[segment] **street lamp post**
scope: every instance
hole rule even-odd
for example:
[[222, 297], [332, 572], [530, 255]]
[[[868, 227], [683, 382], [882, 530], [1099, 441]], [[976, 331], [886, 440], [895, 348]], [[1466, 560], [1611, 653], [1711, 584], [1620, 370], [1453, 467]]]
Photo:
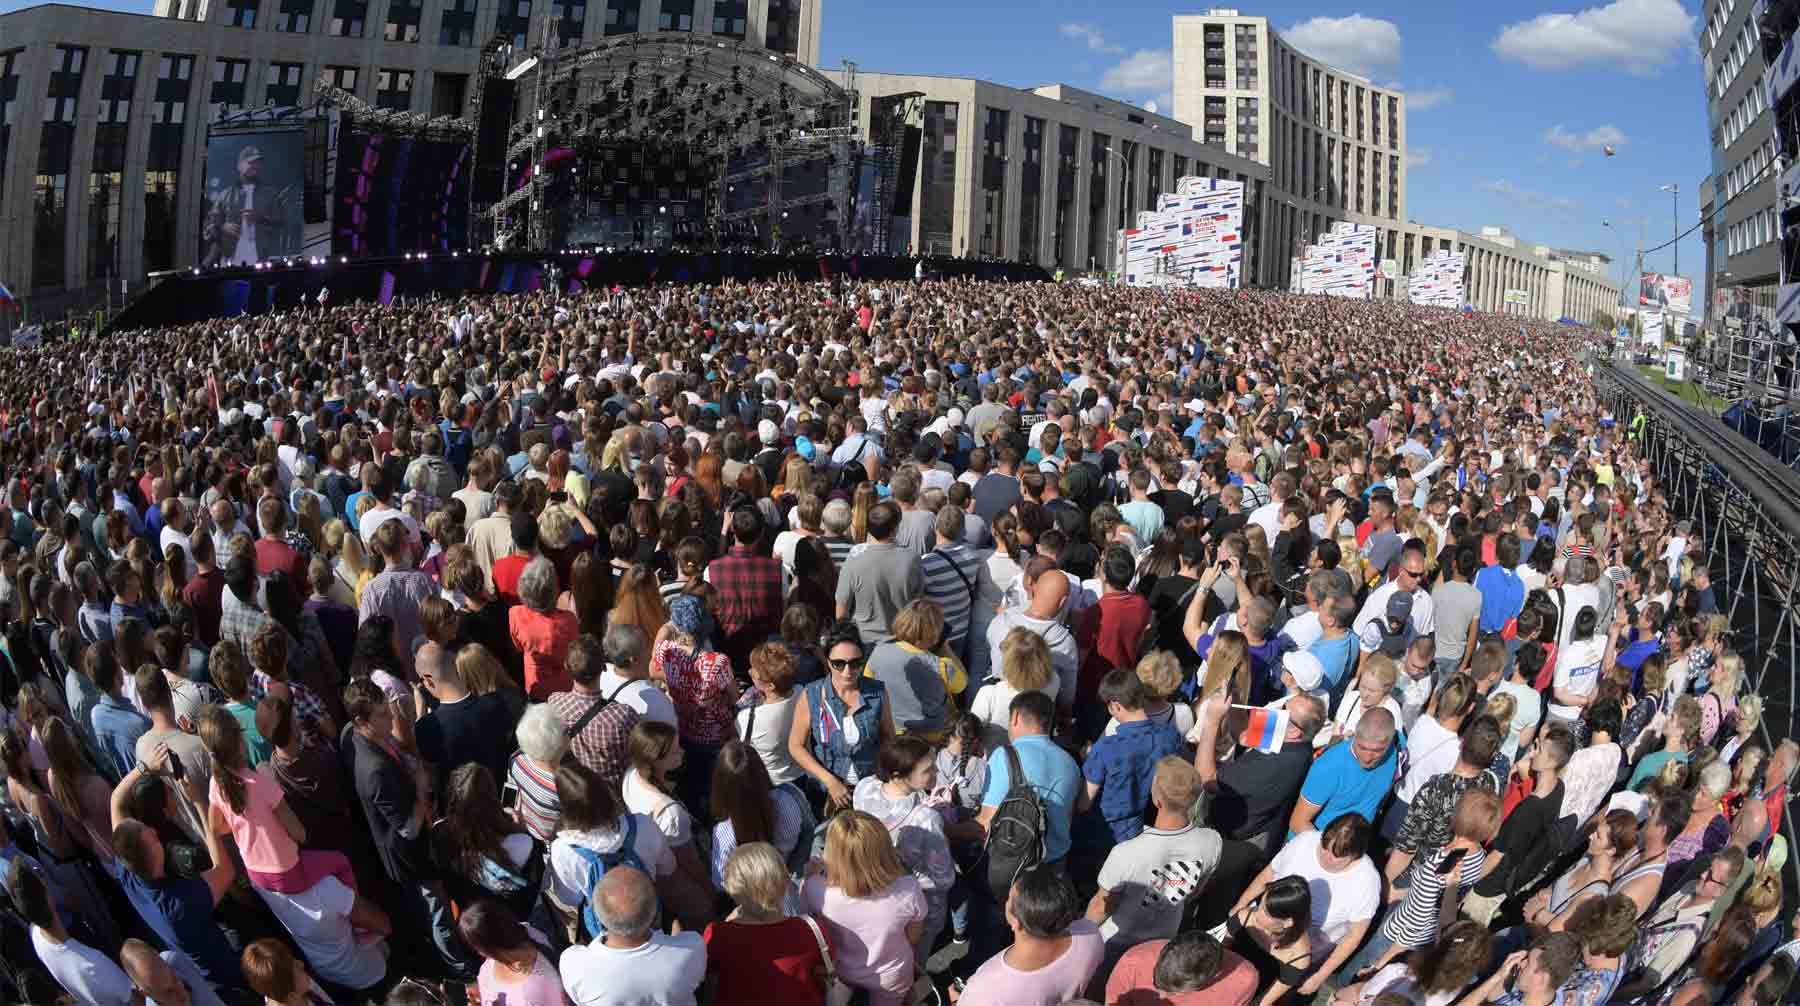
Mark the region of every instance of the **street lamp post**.
[[1659, 191], [1665, 191], [1670, 193], [1672, 198], [1672, 231], [1674, 238], [1672, 245], [1673, 253], [1673, 275], [1679, 275], [1679, 217], [1678, 204], [1679, 188], [1678, 184], [1670, 184], [1659, 187]]

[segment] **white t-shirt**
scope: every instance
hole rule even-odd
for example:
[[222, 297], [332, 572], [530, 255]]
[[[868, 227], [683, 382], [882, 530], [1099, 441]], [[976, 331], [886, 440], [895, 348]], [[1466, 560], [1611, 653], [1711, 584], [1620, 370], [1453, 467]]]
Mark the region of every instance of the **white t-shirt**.
[[[1271, 861], [1270, 867], [1273, 877], [1298, 876], [1307, 882], [1311, 896], [1312, 927], [1334, 946], [1346, 936], [1352, 926], [1372, 919], [1381, 903], [1381, 878], [1373, 863], [1365, 854], [1343, 872], [1330, 872], [1320, 863], [1321, 831], [1309, 830], [1290, 839]], [[1315, 948], [1315, 953], [1328, 952], [1329, 948]]]
[[[980, 684], [970, 710], [973, 715], [983, 723], [984, 743], [985, 750], [992, 751], [1009, 740], [1010, 705], [1020, 692], [1003, 679]], [[1058, 693], [1060, 683], [1056, 677], [1052, 677], [1044, 688], [1038, 690], [1054, 701]]]
[[116, 963], [95, 949], [71, 938], [59, 945], [53, 942], [41, 928], [31, 927], [32, 942], [42, 963], [59, 984], [83, 1006], [127, 1006], [133, 998], [133, 983]]
[[751, 729], [751, 707], [740, 711], [736, 715], [736, 730], [738, 737], [744, 739], [761, 757], [772, 783], [779, 785], [799, 778], [806, 773], [794, 762], [788, 747], [788, 740], [799, 693], [797, 687], [784, 699], [771, 703], [764, 703], [754, 707], [754, 730]]
[[626, 772], [622, 782], [622, 797], [628, 811], [651, 818], [672, 848], [689, 844], [692, 840], [691, 817], [680, 802], [654, 789], [645, 782], [635, 767]]
[[380, 982], [388, 971], [386, 942], [358, 943], [349, 918], [357, 894], [335, 877], [327, 876], [303, 894], [289, 895], [255, 888], [274, 915], [283, 923], [302, 950], [309, 966], [320, 978], [351, 989], [366, 989]]
[[570, 1000], [577, 1006], [692, 1006], [696, 1001], [696, 992], [706, 973], [706, 949], [700, 933], [684, 932], [673, 936], [656, 931], [645, 944], [628, 950], [617, 950], [597, 941], [587, 945], [573, 945], [563, 952], [558, 968]]
[[[1558, 637], [1559, 650], [1568, 646], [1572, 638], [1575, 618], [1584, 607], [1592, 607], [1600, 614], [1600, 590], [1592, 583], [1578, 585], [1565, 585], [1560, 591], [1563, 600]], [[1550, 598], [1554, 604], [1558, 599], [1558, 591], [1550, 591]]]
[[677, 714], [670, 698], [653, 683], [647, 680], [629, 681], [609, 667], [603, 671], [597, 683], [600, 695], [622, 703], [636, 710], [642, 719], [653, 720], [678, 728]]
[[1457, 734], [1445, 728], [1431, 715], [1418, 717], [1407, 736], [1406, 746], [1410, 764], [1395, 793], [1400, 800], [1410, 802], [1426, 781], [1455, 767], [1460, 751], [1460, 740]]
[[[1353, 632], [1360, 637], [1366, 627], [1375, 621], [1386, 617], [1388, 599], [1398, 591], [1398, 582], [1391, 579], [1371, 591], [1353, 622]], [[1412, 593], [1412, 603], [1411, 619], [1415, 633], [1419, 636], [1433, 635], [1435, 629], [1434, 605], [1429, 592], [1422, 589], [1415, 589]]]
[[[561, 831], [552, 842], [549, 859], [552, 879], [552, 893], [566, 905], [581, 904], [587, 897], [590, 871], [587, 862], [572, 847], [578, 845], [603, 854], [611, 853], [622, 845], [623, 835], [621, 830], [577, 832]], [[664, 835], [653, 820], [641, 814], [634, 814], [636, 825], [635, 849], [638, 857], [656, 879], [668, 876], [675, 870], [675, 860]]]
[[1496, 685], [1494, 694], [1505, 693], [1515, 698], [1515, 710], [1502, 745], [1502, 750], [1509, 760], [1516, 760], [1521, 736], [1523, 732], [1537, 726], [1542, 719], [1543, 703], [1539, 693], [1525, 683], [1508, 680]]
[[1137, 836], [1111, 849], [1098, 876], [1099, 887], [1113, 893], [1113, 911], [1100, 925], [1100, 933], [1112, 950], [1119, 953], [1146, 940], [1173, 938], [1179, 927], [1187, 899], [1205, 888], [1220, 859], [1223, 839], [1215, 830], [1191, 825], [1172, 831], [1146, 827]]
[[[1553, 690], [1560, 689], [1577, 695], [1590, 696], [1596, 691], [1606, 644], [1606, 637], [1597, 632], [1585, 639], [1572, 641], [1559, 648], [1553, 680]], [[1555, 719], [1572, 720], [1579, 718], [1582, 707], [1566, 705], [1553, 701], [1548, 705], [1548, 716]]]

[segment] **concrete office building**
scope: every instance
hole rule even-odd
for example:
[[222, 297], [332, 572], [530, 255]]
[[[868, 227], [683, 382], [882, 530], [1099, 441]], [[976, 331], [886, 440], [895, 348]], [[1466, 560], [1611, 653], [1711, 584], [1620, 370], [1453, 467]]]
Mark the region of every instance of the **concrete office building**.
[[1194, 174], [1246, 184], [1245, 284], [1273, 284], [1279, 275], [1257, 240], [1268, 172], [1264, 165], [1196, 141], [1185, 123], [1063, 84], [1021, 89], [970, 78], [857, 72], [861, 123], [870, 122], [870, 102], [884, 96], [914, 92], [923, 94], [922, 142], [912, 201], [911, 247], [925, 254], [986, 256], [1080, 270], [1113, 268], [1118, 230], [1134, 226], [1137, 212], [1155, 209], [1158, 194], [1174, 191], [1177, 179]]
[[[1282, 248], [1278, 284], [1288, 285], [1290, 261], [1337, 220], [1377, 227], [1376, 259], [1404, 257], [1399, 231], [1406, 226], [1407, 155], [1405, 94], [1309, 57], [1282, 40], [1265, 17], [1246, 16], [1233, 9], [1215, 9], [1204, 13], [1173, 17], [1174, 117], [1192, 126], [1196, 139], [1270, 166], [1269, 205], [1260, 236], [1271, 248]], [[1380, 282], [1378, 296], [1394, 295], [1394, 284]], [[1410, 272], [1410, 263], [1401, 261], [1401, 272]]]
[[818, 61], [821, 0], [158, 0], [156, 15], [133, 15], [51, 3], [0, 16], [0, 280], [47, 310], [121, 278], [134, 288], [150, 272], [195, 264], [198, 253], [208, 123], [237, 110], [311, 104], [318, 81], [326, 81], [377, 107], [437, 115], [468, 116], [481, 46], [499, 34], [523, 49], [534, 26], [549, 16], [566, 47], [640, 31], [689, 32], [751, 42], [814, 64]]
[[1696, 316], [1702, 312], [1701, 297], [1708, 307], [1721, 299], [1772, 311], [1780, 278], [1780, 237], [1777, 205], [1779, 182], [1775, 161], [1774, 127], [1755, 13], [1763, 6], [1750, 0], [1709, 0], [1701, 6], [1703, 15], [1699, 46], [1702, 58], [1711, 153], [1710, 198], [1701, 200], [1714, 211], [1705, 215], [1706, 275], [1695, 283]]

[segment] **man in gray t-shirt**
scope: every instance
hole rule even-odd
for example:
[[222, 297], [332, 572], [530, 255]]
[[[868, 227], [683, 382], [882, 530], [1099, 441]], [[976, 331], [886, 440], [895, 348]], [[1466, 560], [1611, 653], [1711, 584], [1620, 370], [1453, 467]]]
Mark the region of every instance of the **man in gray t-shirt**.
[[1483, 597], [1471, 581], [1480, 564], [1479, 552], [1471, 545], [1457, 548], [1451, 559], [1450, 579], [1438, 585], [1431, 593], [1436, 623], [1436, 667], [1440, 678], [1456, 670], [1464, 661], [1469, 649], [1475, 645], [1479, 630], [1479, 620]]
[[923, 576], [918, 554], [895, 545], [894, 536], [900, 522], [900, 509], [890, 501], [883, 501], [871, 508], [867, 523], [869, 541], [861, 552], [849, 557], [840, 572], [835, 596], [838, 617], [854, 620], [866, 648], [892, 639], [891, 624], [899, 610], [923, 593]]
[[1098, 875], [1099, 889], [1088, 907], [1088, 918], [1098, 923], [1107, 942], [1107, 958], [1114, 961], [1130, 947], [1149, 940], [1172, 938], [1178, 931], [1187, 901], [1205, 888], [1222, 855], [1223, 839], [1217, 831], [1190, 823], [1189, 811], [1202, 790], [1198, 770], [1184, 759], [1170, 756], [1156, 764], [1151, 794], [1156, 820], [1130, 840], [1112, 847]]

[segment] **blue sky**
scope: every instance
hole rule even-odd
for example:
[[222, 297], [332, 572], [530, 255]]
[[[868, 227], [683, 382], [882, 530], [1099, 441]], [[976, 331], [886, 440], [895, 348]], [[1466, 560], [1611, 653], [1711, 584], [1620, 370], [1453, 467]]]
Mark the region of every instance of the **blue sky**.
[[[1424, 223], [1474, 230], [1486, 223], [1504, 226], [1528, 240], [1632, 257], [1642, 219], [1649, 247], [1667, 242], [1674, 233], [1673, 206], [1662, 185], [1678, 184], [1682, 231], [1699, 221], [1695, 190], [1710, 169], [1697, 4], [1680, 0], [1639, 0], [1428, 4], [1409, 2], [1239, 4], [1241, 14], [1264, 16], [1300, 50], [1409, 92], [1409, 217]], [[848, 57], [866, 70], [974, 76], [1018, 87], [1062, 81], [1120, 98], [1168, 105], [1171, 16], [1207, 8], [1134, 0], [1098, 4], [1053, 0], [986, 0], [982, 2], [825, 0], [821, 62], [832, 68]], [[1705, 260], [1697, 231], [1678, 246], [1683, 274], [1698, 276]], [[1667, 249], [1647, 259], [1647, 269], [1668, 271], [1672, 256]]]
[[[1265, 16], [1301, 51], [1409, 92], [1409, 218], [1469, 230], [1496, 223], [1531, 241], [1598, 250], [1630, 261], [1642, 221], [1650, 247], [1668, 242], [1675, 225], [1670, 196], [1657, 187], [1678, 184], [1682, 231], [1698, 221], [1695, 192], [1709, 165], [1697, 4], [1691, 0], [1517, 0], [1499, 5], [1415, 2], [1275, 3], [1237, 8], [1244, 14]], [[1062, 81], [1134, 102], [1155, 101], [1169, 114], [1171, 15], [1205, 10], [1144, 0], [1082, 3], [1071, 0], [908, 0], [824, 0], [821, 63], [830, 68], [849, 58], [866, 70], [973, 76], [1019, 87]], [[1697, 231], [1679, 244], [1682, 271], [1696, 277], [1705, 262]], [[148, 13], [150, 0], [101, 0], [96, 6]], [[1667, 249], [1649, 258], [1647, 268], [1666, 271], [1673, 263]], [[28, 5], [24, 0], [0, 0], [0, 13]]]

